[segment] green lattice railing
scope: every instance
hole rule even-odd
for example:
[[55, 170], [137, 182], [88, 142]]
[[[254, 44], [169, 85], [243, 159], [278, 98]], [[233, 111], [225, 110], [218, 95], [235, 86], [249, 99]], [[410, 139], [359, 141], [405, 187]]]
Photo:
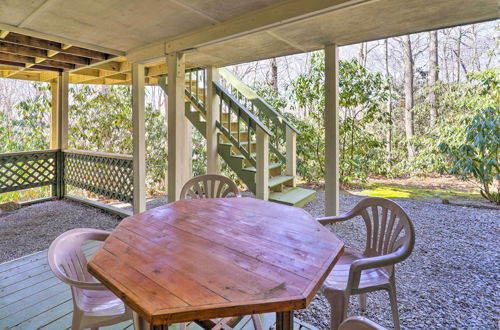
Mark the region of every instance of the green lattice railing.
[[89, 191], [109, 198], [131, 203], [133, 199], [133, 160], [132, 156], [71, 150], [63, 151], [64, 157], [64, 184]]
[[68, 185], [101, 195], [109, 198], [131, 203], [133, 199], [133, 156], [73, 150], [46, 150], [44, 151], [34, 151], [10, 153], [0, 153], [0, 193], [3, 193], [26, 189], [52, 185], [53, 196], [63, 197], [65, 193], [64, 187]]
[[43, 151], [34, 151], [10, 153], [6, 153], [0, 154], [0, 193], [10, 192], [20, 190], [51, 185], [55, 186], [57, 183], [57, 150], [47, 150]]

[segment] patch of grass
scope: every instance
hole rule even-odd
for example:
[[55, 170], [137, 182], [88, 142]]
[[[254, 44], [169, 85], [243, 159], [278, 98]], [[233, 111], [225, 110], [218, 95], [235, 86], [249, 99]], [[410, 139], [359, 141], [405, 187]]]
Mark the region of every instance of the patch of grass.
[[450, 188], [451, 189], [445, 189], [427, 188], [412, 186], [402, 186], [395, 184], [391, 184], [371, 183], [362, 185], [362, 190], [356, 191], [351, 191], [351, 193], [356, 195], [377, 197], [390, 198], [409, 198], [422, 200], [431, 198], [452, 199], [482, 199], [481, 195], [476, 191], [468, 190], [462, 190]]
[[15, 202], [22, 202], [40, 198], [47, 197], [51, 196], [51, 186], [44, 186], [46, 187], [41, 187], [22, 190], [4, 193], [0, 194], [0, 203]]

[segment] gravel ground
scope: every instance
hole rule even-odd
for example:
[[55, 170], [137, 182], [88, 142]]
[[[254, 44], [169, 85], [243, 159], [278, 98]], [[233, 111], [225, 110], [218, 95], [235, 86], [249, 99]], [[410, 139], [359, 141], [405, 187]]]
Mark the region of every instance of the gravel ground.
[[[453, 206], [408, 199], [401, 199], [397, 201], [406, 211], [413, 221], [416, 231], [416, 243], [414, 251], [408, 259], [397, 266], [396, 273], [400, 318], [402, 328], [411, 329], [498, 329], [498, 320], [500, 308], [500, 259], [499, 249], [500, 211]], [[383, 292], [368, 293], [367, 312], [360, 311], [357, 298], [351, 298], [348, 316], [363, 315], [387, 327], [392, 327], [392, 317], [387, 293]], [[354, 219], [350, 222], [331, 225], [331, 230], [348, 245], [361, 249], [364, 245], [366, 235], [362, 221]], [[315, 299], [306, 310], [297, 312], [297, 317], [322, 329], [329, 329], [329, 305], [320, 293]], [[315, 216], [322, 216], [324, 212], [324, 192], [318, 192], [318, 198], [304, 208]], [[342, 193], [340, 203], [342, 212], [350, 210], [362, 197]]]
[[[401, 199], [397, 202], [407, 211], [416, 228], [416, 246], [410, 258], [398, 265], [396, 274], [401, 325], [407, 329], [498, 329], [498, 320], [500, 308], [500, 256], [499, 251], [500, 211], [431, 203], [417, 200]], [[52, 240], [64, 231], [77, 227], [114, 228], [120, 219], [94, 208], [64, 200], [33, 205], [16, 211], [0, 213], [0, 262], [9, 260], [47, 248]], [[352, 297], [348, 315], [363, 315], [389, 328], [392, 324], [389, 301], [386, 292], [375, 292], [368, 295], [367, 312], [360, 311], [357, 299]], [[298, 318], [321, 329], [329, 329], [329, 305], [319, 293], [308, 309], [296, 312]], [[332, 225], [331, 230], [348, 245], [361, 249], [365, 241], [364, 225], [361, 220], [354, 220], [339, 224]], [[318, 191], [318, 198], [304, 207], [314, 216], [322, 216], [324, 212], [324, 192]], [[340, 203], [342, 212], [350, 210], [362, 197], [342, 193]], [[165, 197], [147, 202], [148, 209], [166, 203]]]
[[86, 227], [105, 229], [114, 228], [118, 223], [120, 218], [109, 214], [98, 209], [67, 200], [51, 201], [24, 207], [18, 210], [0, 213], [0, 263], [42, 250], [47, 249], [52, 241], [59, 235], [64, 232], [73, 228]]

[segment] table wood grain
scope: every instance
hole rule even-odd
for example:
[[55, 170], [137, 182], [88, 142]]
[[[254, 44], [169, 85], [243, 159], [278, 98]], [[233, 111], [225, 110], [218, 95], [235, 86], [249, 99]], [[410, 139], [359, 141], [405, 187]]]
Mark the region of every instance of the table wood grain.
[[228, 198], [224, 199], [183, 200], [150, 210], [123, 220], [88, 263], [89, 271], [151, 325], [160, 325], [197, 320], [271, 312], [285, 312], [305, 308], [311, 301], [343, 250], [343, 243], [305, 211], [301, 209], [251, 198]]

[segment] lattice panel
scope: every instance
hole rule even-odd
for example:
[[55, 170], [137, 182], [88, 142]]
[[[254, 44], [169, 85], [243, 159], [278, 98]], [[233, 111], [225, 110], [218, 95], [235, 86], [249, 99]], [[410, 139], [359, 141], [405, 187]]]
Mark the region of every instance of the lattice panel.
[[75, 153], [68, 153], [64, 152], [64, 184], [79, 188], [113, 199], [131, 203], [133, 199], [133, 161], [131, 160], [101, 156], [79, 154]]
[[48, 152], [37, 152], [31, 153], [27, 152], [8, 154], [0, 154], [0, 193], [8, 192], [25, 189], [39, 187], [49, 185], [56, 184], [56, 161], [57, 153], [53, 151]]

